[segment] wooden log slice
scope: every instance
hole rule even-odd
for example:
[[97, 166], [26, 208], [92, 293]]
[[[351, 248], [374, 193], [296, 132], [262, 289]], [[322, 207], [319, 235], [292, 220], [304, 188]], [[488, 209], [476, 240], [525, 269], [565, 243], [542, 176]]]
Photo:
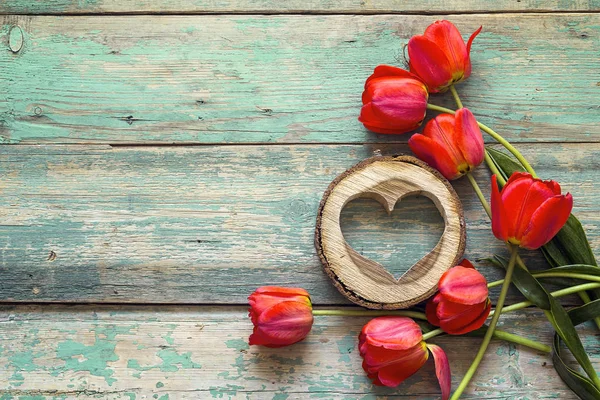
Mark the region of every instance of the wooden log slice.
[[[442, 274], [461, 260], [466, 242], [466, 230], [461, 202], [451, 185], [440, 173], [414, 157], [406, 156], [378, 156], [364, 160], [339, 176], [329, 185], [321, 201], [317, 218], [315, 241], [316, 248], [325, 270], [341, 293], [356, 304], [373, 309], [398, 309], [410, 307], [432, 295]], [[360, 255], [345, 241], [340, 225], [340, 216], [343, 209], [349, 202], [357, 198], [372, 198], [381, 203], [388, 213], [392, 212], [397, 202], [408, 195], [424, 195], [433, 201], [445, 221], [445, 229], [437, 245], [398, 279], [378, 263]]]

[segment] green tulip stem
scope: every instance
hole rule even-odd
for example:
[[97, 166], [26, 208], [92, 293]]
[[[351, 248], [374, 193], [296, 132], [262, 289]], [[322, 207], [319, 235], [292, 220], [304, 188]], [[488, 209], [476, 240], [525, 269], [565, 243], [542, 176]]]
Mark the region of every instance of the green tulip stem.
[[[427, 320], [426, 314], [417, 311], [401, 310], [396, 311], [378, 310], [345, 310], [323, 309], [313, 310], [313, 316], [347, 316], [368, 317], [391, 316], [403, 316], [421, 320]], [[499, 330], [497, 330], [493, 333], [495, 338], [523, 345], [539, 351], [550, 352], [550, 349], [546, 346], [538, 342], [507, 332]], [[446, 333], [440, 329], [436, 329], [423, 334], [423, 341]]]
[[437, 336], [444, 334], [446, 333], [440, 328], [437, 328], [437, 329], [430, 331], [424, 334], [423, 335], [423, 341], [425, 341]]
[[453, 110], [443, 107], [428, 103], [427, 105], [427, 109], [438, 112], [445, 113], [454, 114], [455, 112], [455, 110]]
[[[548, 353], [550, 353], [552, 349], [548, 346], [533, 340], [525, 338], [521, 336], [497, 329], [493, 333], [494, 338], [498, 339], [503, 340], [517, 344], [523, 345], [532, 349]], [[443, 330], [439, 328], [423, 334], [423, 340], [426, 341], [432, 338], [446, 333]]]
[[[535, 178], [537, 178], [537, 175], [534, 170], [529, 163], [517, 149], [513, 146], [505, 139], [491, 128], [479, 122], [478, 123], [479, 127], [485, 132], [489, 134], [492, 138], [502, 145], [511, 153], [512, 153], [528, 172]], [[427, 109], [444, 113], [454, 114], [455, 111], [447, 108], [431, 104], [427, 104]]]
[[315, 316], [345, 316], [368, 317], [391, 316], [403, 316], [411, 318], [423, 320], [428, 320], [425, 314], [421, 312], [405, 310], [390, 311], [384, 310], [346, 310], [324, 309], [313, 309], [312, 313]]
[[550, 346], [540, 343], [534, 340], [528, 339], [521, 336], [517, 335], [497, 329], [493, 332], [493, 337], [502, 340], [518, 344], [546, 353], [551, 353], [551, 349]]
[[490, 207], [480, 188], [478, 184], [472, 175], [471, 172], [467, 172], [466, 175], [479, 199], [489, 218], [491, 219], [492, 216]]
[[[486, 351], [491, 340], [501, 312], [495, 313], [494, 314], [478, 351], [473, 362], [466, 373], [450, 400], [458, 400], [474, 375]], [[508, 265], [504, 284], [502, 286], [500, 294], [498, 298], [496, 308], [502, 310], [510, 284], [518, 253], [518, 247], [514, 246], [511, 252], [511, 256]]]
[[497, 179], [501, 186], [504, 186], [506, 183], [506, 181], [496, 165], [489, 154], [487, 150], [485, 150], [485, 161], [492, 174], [495, 174]]
[[[595, 289], [600, 288], [600, 283], [588, 283], [574, 286], [551, 292], [550, 295], [556, 298], [576, 293], [580, 291]], [[501, 314], [514, 311], [520, 310], [528, 307], [534, 305], [531, 301], [524, 301], [522, 302], [513, 304], [509, 306], [502, 308], [500, 312]], [[491, 315], [495, 314], [495, 310], [492, 310], [490, 314]]]
[[[567, 278], [585, 280], [595, 282], [600, 282], [600, 276], [591, 275], [587, 274], [579, 274], [568, 272], [560, 272], [544, 271], [531, 273], [536, 278]], [[504, 280], [498, 280], [492, 282], [488, 284], [488, 288], [498, 286], [504, 283]]]
[[600, 282], [600, 276], [591, 275], [565, 272], [542, 272], [535, 274], [536, 278], [553, 277], [569, 278], [585, 280], [595, 282]]
[[457, 91], [454, 85], [451, 85], [450, 87], [450, 91], [457, 105], [458, 109], [464, 108], [463, 107], [463, 105], [461, 101]]

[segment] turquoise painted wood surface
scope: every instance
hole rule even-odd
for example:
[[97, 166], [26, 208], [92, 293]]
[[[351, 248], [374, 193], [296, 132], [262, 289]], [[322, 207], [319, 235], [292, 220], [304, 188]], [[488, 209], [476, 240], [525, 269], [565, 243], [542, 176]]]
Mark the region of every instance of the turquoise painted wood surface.
[[[439, 16], [395, 15], [352, 16], [290, 16], [227, 15], [221, 16], [101, 16], [61, 17], [4, 16], [0, 40], [6, 46], [0, 57], [5, 89], [0, 96], [0, 138], [6, 143], [216, 143], [320, 143], [405, 142], [409, 136], [374, 135], [355, 121], [360, 109], [360, 95], [366, 78], [378, 63], [403, 64], [402, 47], [411, 35], [422, 31]], [[483, 24], [484, 30], [473, 44], [473, 77], [459, 87], [465, 102], [480, 118], [514, 141], [597, 141], [600, 136], [600, 65], [597, 50], [600, 46], [600, 15], [594, 14], [499, 14], [457, 15], [452, 18], [465, 35]], [[17, 53], [7, 49], [15, 39], [17, 25], [23, 33], [23, 46]], [[447, 97], [432, 96], [431, 102], [454, 106]]]
[[[377, 63], [402, 64], [402, 44], [439, 16], [449, 14], [465, 35], [481, 24], [485, 27], [473, 46], [474, 75], [459, 88], [466, 106], [517, 144], [543, 177], [558, 179], [575, 197], [575, 212], [583, 223], [597, 255], [600, 249], [597, 177], [600, 132], [599, 3], [595, 1], [405, 1], [224, 1], [6, 0], [0, 4], [0, 288], [0, 399], [23, 399], [436, 399], [438, 393], [431, 364], [397, 389], [374, 388], [361, 370], [355, 340], [366, 318], [319, 318], [306, 342], [280, 350], [247, 347], [251, 327], [244, 305], [249, 292], [264, 283], [307, 287], [318, 306], [344, 307], [349, 304], [329, 285], [311, 245], [315, 214], [322, 192], [333, 177], [379, 148], [384, 154], [407, 153], [406, 136], [384, 136], [367, 133], [356, 120], [363, 81]], [[404, 201], [390, 218], [378, 205], [362, 199], [349, 205], [341, 218], [347, 240], [357, 249], [399, 273], [427, 252], [441, 235], [442, 220], [430, 202], [415, 198]], [[558, 378], [547, 356], [495, 340], [465, 398], [517, 399], [576, 398]], [[465, 181], [454, 183], [464, 203], [468, 228], [467, 256], [474, 260], [505, 251], [492, 237], [486, 217]], [[549, 343], [552, 331], [539, 311], [529, 310], [500, 319], [504, 329]], [[454, 387], [467, 369], [479, 339], [439, 337], [452, 362]], [[600, 367], [597, 331], [587, 323], [580, 330], [595, 367]], [[532, 268], [543, 268], [543, 259], [534, 253], [526, 259]], [[487, 194], [488, 173], [482, 168], [475, 173]], [[501, 276], [489, 266], [481, 269], [490, 280]], [[449, 99], [434, 96], [431, 101], [453, 107]], [[564, 305], [578, 304], [578, 298], [566, 298]], [[509, 303], [522, 299], [511, 291]]]
[[[300, 285], [312, 293], [317, 304], [336, 304], [344, 301], [326, 278], [314, 249], [314, 230], [317, 208], [323, 192], [334, 177], [380, 148], [383, 154], [409, 153], [407, 145], [249, 146], [184, 147], [22, 146], [0, 147], [0, 164], [3, 168], [0, 237], [1, 270], [0, 299], [7, 301], [41, 301], [219, 303], [245, 303], [248, 294], [262, 284]], [[435, 246], [444, 228], [439, 214], [430, 201], [409, 201], [389, 218], [379, 203], [363, 200], [345, 210], [343, 222], [350, 243], [361, 253], [382, 262], [398, 276]], [[596, 175], [589, 167], [595, 163], [600, 144], [562, 144], [520, 145], [541, 176], [557, 178], [575, 197], [575, 213], [582, 219], [596, 253], [600, 248], [600, 219], [596, 209], [600, 188], [595, 182]], [[492, 235], [488, 219], [465, 179], [454, 184], [464, 204], [468, 235], [467, 256], [476, 261], [507, 250]], [[489, 173], [481, 167], [475, 174], [488, 194]], [[482, 269], [490, 279], [499, 279], [500, 272], [490, 267]], [[531, 268], [547, 267], [540, 257], [532, 258]]]

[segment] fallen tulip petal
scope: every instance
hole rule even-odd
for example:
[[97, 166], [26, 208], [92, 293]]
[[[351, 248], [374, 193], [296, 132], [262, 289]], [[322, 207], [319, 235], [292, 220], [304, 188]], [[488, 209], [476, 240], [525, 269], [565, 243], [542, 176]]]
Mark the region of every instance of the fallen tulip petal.
[[428, 344], [427, 347], [431, 352], [433, 356], [435, 365], [436, 375], [441, 389], [442, 395], [442, 400], [446, 400], [449, 398], [451, 390], [451, 376], [450, 365], [446, 354], [441, 347], [433, 344]]

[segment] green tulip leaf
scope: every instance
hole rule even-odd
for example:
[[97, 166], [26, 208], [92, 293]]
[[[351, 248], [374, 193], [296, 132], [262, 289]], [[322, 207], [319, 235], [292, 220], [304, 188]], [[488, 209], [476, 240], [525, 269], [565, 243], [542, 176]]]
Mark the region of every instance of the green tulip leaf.
[[[551, 297], [545, 290], [541, 284], [528, 272], [518, 266], [514, 268], [512, 279], [512, 282], [527, 299], [543, 310], [549, 311], [551, 307], [549, 298]], [[507, 262], [505, 258], [497, 256], [494, 256], [495, 264], [507, 269]]]
[[482, 261], [486, 261], [493, 265], [494, 267], [505, 270], [508, 262], [508, 259], [505, 258], [497, 255], [492, 256], [494, 257], [487, 258], [482, 260]]
[[[547, 317], [553, 326], [555, 331], [565, 343], [575, 358], [586, 373], [592, 380], [596, 377], [596, 373], [592, 365], [574, 326], [569, 316], [565, 310], [555, 298], [551, 296], [530, 272], [522, 268], [518, 267], [514, 269], [512, 281], [526, 298], [540, 308], [545, 311]], [[501, 265], [505, 266], [501, 259], [497, 258]]]
[[600, 299], [590, 302], [578, 307], [576, 307], [568, 311], [568, 314], [574, 326], [576, 326], [584, 322], [591, 320], [596, 317], [600, 316]]
[[[580, 397], [585, 400], [600, 400], [600, 390], [595, 386], [591, 380], [569, 367], [562, 357], [561, 340], [558, 334], [555, 333], [553, 343], [553, 363], [556, 370], [559, 375], [568, 386], [572, 390]], [[574, 326], [594, 318], [600, 316], [600, 300], [596, 300], [579, 307], [569, 310], [568, 315]]]
[[542, 272], [554, 272], [578, 274], [583, 274], [595, 276], [600, 276], [600, 268], [594, 265], [578, 264], [571, 265], [565, 265], [557, 267], [551, 268]]
[[518, 161], [514, 160], [508, 155], [502, 152], [488, 146], [486, 149], [495, 165], [502, 174], [504, 179], [508, 180], [513, 173], [518, 171], [521, 172], [526, 172], [526, 170]]
[[596, 388], [591, 380], [568, 366], [562, 358], [560, 346], [560, 338], [556, 333], [553, 342], [553, 364], [555, 369], [561, 378], [569, 388], [583, 400], [600, 400], [600, 391]]

